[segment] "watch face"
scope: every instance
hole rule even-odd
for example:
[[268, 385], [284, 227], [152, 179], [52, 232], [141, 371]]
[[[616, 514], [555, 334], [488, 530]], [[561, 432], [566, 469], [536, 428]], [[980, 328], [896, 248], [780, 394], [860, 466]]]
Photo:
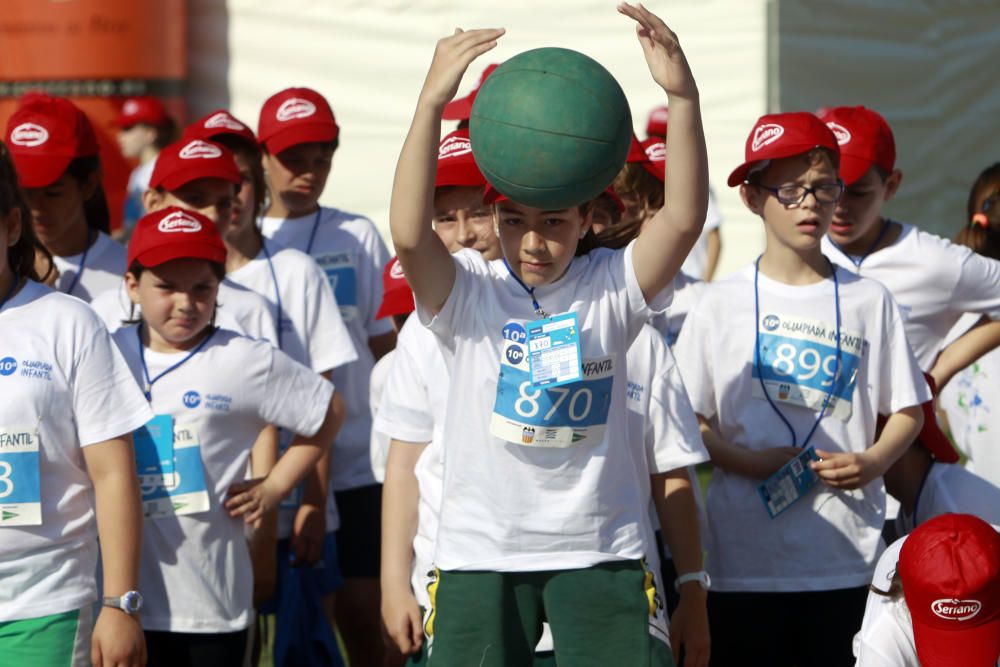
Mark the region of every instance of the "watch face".
[[136, 613], [141, 609], [143, 600], [141, 594], [136, 591], [129, 591], [122, 596], [121, 600], [125, 611], [129, 613]]

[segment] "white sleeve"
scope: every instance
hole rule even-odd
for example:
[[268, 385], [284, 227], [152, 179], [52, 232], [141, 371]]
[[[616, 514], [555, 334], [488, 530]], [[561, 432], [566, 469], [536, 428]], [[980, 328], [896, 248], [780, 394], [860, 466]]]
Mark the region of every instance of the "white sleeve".
[[964, 248], [965, 256], [960, 265], [959, 276], [950, 300], [950, 307], [956, 311], [986, 314], [993, 320], [1000, 320], [1000, 261], [983, 256]]
[[716, 415], [717, 398], [714, 385], [715, 349], [712, 333], [716, 327], [710, 322], [706, 322], [702, 312], [705, 301], [700, 301], [691, 311], [686, 318], [673, 350], [678, 366], [691, 406], [695, 413], [709, 420]]
[[432, 440], [435, 425], [427, 385], [427, 379], [423, 377], [418, 362], [407, 345], [401, 340], [394, 353], [377, 413], [374, 420], [373, 429], [397, 440], [415, 443], [426, 443]]
[[653, 446], [646, 449], [651, 473], [662, 473], [708, 461], [710, 457], [703, 443], [698, 422], [676, 364], [670, 359], [654, 385], [650, 400], [648, 423], [652, 425]]
[[415, 298], [416, 313], [421, 323], [432, 331], [447, 349], [454, 349], [454, 334], [461, 324], [473, 321], [478, 305], [479, 282], [488, 278], [488, 268], [479, 253], [473, 250], [463, 250], [451, 256], [455, 269], [455, 280], [451, 290], [441, 309], [437, 314], [433, 314]]
[[[105, 329], [101, 326], [95, 326], [91, 336], [75, 359], [70, 379], [72, 385], [74, 418], [81, 447], [94, 444], [134, 431], [153, 418], [151, 409], [127, 364]], [[91, 313], [96, 325], [98, 316]]]
[[365, 267], [361, 267], [359, 261], [359, 279], [364, 280], [367, 312], [365, 314], [365, 327], [369, 337], [374, 337], [392, 332], [392, 325], [389, 318], [375, 319], [382, 302], [382, 275], [385, 265], [392, 259], [384, 242], [371, 221], [367, 221], [369, 228], [369, 238], [366, 244], [366, 250]]
[[313, 260], [306, 276], [305, 312], [306, 345], [312, 369], [319, 373], [325, 372], [358, 360], [358, 355], [346, 326], [343, 321], [335, 296], [323, 270]]
[[899, 308], [894, 300], [886, 291], [883, 311], [884, 333], [882, 337], [881, 366], [877, 371], [880, 376], [880, 394], [878, 398], [878, 410], [880, 414], [890, 415], [904, 408], [921, 404], [932, 398], [926, 381], [907, 340]]
[[636, 240], [632, 240], [623, 251], [617, 251], [612, 254], [612, 259], [608, 262], [609, 284], [617, 286], [623, 284], [628, 302], [628, 309], [625, 317], [628, 325], [627, 340], [630, 346], [642, 328], [655, 315], [664, 312], [671, 303], [673, 296], [673, 281], [661, 292], [654, 297], [651, 303], [647, 303], [635, 273], [633, 258], [633, 252]]
[[315, 434], [324, 421], [334, 389], [333, 384], [307, 367], [295, 361], [283, 352], [260, 341], [260, 349], [257, 354], [270, 355], [270, 362], [263, 382], [255, 390], [260, 393], [254, 403], [259, 406], [259, 416], [266, 422], [307, 437]]

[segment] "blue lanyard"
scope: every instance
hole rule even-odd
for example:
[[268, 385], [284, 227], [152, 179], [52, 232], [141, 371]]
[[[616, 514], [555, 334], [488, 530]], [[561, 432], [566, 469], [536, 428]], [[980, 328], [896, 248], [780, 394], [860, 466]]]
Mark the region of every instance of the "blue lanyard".
[[18, 287], [21, 281], [21, 278], [15, 274], [14, 279], [10, 287], [5, 294], [0, 302], [0, 310], [2, 310], [6, 305], [8, 301], [12, 296]]
[[316, 212], [309, 238], [305, 251], [306, 254], [311, 254], [311, 252], [320, 220], [322, 211], [321, 205]]
[[[760, 314], [758, 280], [759, 276], [759, 263], [762, 256], [758, 256], [755, 262], [754, 289], [755, 305], [755, 339], [754, 360], [760, 385], [766, 399], [770, 406], [787, 428], [791, 436], [793, 447], [798, 447], [797, 437], [793, 427], [771, 398], [764, 383], [760, 357]], [[821, 409], [812, 427], [809, 431], [801, 447], [806, 448], [818, 426], [825, 414], [836, 387], [836, 381], [839, 376], [841, 367], [841, 317], [839, 297], [839, 283], [834, 265], [827, 259], [830, 266], [834, 283], [836, 322], [836, 349], [835, 366], [830, 388], [825, 398]]]
[[514, 279], [527, 293], [531, 299], [533, 308], [536, 316], [543, 318], [547, 318], [548, 314], [541, 308], [534, 294], [535, 290], [535, 287], [528, 287], [513, 271], [505, 257], [504, 256], [503, 261], [510, 274]]
[[218, 329], [214, 327], [207, 337], [200, 343], [187, 355], [182, 359], [159, 374], [154, 378], [150, 379], [148, 368], [145, 361], [144, 354], [144, 348], [141, 336], [141, 330], [142, 324], [136, 327], [139, 348], [139, 352], [144, 378], [144, 386], [143, 390], [147, 401], [151, 401], [151, 391], [153, 384], [168, 374], [180, 367], [206, 346]]
[[73, 279], [65, 293], [67, 294], [71, 294], [78, 284], [84, 272], [86, 262], [90, 247], [96, 242], [96, 238], [92, 242], [90, 232], [88, 232], [87, 245], [82, 255], [80, 265]]
[[831, 239], [831, 243], [843, 254], [860, 270], [862, 264], [865, 259], [873, 253], [885, 236], [891, 226], [891, 220], [886, 217], [878, 236], [875, 240], [869, 247], [863, 255], [856, 259], [844, 251], [843, 248]]
[[277, 335], [278, 339], [277, 344], [278, 350], [282, 349], [282, 340], [283, 328], [282, 321], [283, 311], [279, 285], [270, 253], [266, 246], [265, 241], [262, 246], [271, 275], [275, 293], [276, 307], [276, 321]]

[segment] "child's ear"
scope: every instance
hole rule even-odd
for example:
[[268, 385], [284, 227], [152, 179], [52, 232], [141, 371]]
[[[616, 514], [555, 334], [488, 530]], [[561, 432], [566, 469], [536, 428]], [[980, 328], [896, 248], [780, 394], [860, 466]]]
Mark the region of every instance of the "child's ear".
[[763, 208], [760, 196], [760, 190], [752, 185], [744, 183], [740, 185], [740, 195], [744, 204], [750, 211], [759, 216], [763, 215]]
[[164, 200], [163, 192], [149, 187], [142, 195], [142, 201], [146, 214], [151, 213], [159, 210], [163, 208]]
[[140, 302], [138, 288], [139, 287], [138, 280], [134, 274], [130, 271], [129, 271], [124, 274], [124, 279], [127, 292], [132, 303], [138, 305]]
[[902, 173], [899, 169], [895, 169], [885, 178], [885, 193], [883, 201], [887, 202], [894, 197], [900, 186], [903, 177]]

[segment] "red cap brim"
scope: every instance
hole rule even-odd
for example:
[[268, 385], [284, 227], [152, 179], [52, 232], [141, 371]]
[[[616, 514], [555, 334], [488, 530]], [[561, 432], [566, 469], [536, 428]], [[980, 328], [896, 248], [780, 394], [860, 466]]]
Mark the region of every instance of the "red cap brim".
[[478, 169], [467, 164], [448, 164], [439, 162], [436, 174], [435, 187], [454, 186], [485, 186], [486, 182], [485, 178]]
[[36, 155], [19, 154], [11, 152], [17, 174], [18, 182], [21, 187], [26, 189], [46, 187], [52, 184], [62, 176], [74, 158], [70, 156]]
[[150, 248], [143, 252], [129, 258], [129, 264], [136, 261], [141, 265], [148, 268], [155, 267], [175, 259], [202, 259], [221, 264], [225, 264], [226, 254], [225, 246], [199, 241], [189, 241], [181, 243], [173, 243]]
[[376, 319], [381, 319], [389, 316], [406, 314], [411, 313], [415, 310], [415, 304], [412, 290], [407, 286], [401, 286], [384, 294], [382, 302], [376, 314]]
[[472, 108], [477, 90], [466, 96], [452, 101], [446, 104], [442, 113], [443, 120], [465, 120], [470, 118]]
[[150, 181], [150, 188], [156, 188], [161, 187], [169, 192], [177, 190], [189, 182], [200, 179], [211, 178], [220, 179], [237, 185], [241, 184], [241, 174], [220, 167], [221, 165], [216, 161], [203, 160], [194, 162], [184, 170], [176, 170], [171, 173]]
[[846, 187], [849, 186], [865, 175], [874, 162], [873, 160], [869, 159], [841, 153], [840, 158], [839, 174]]
[[322, 122], [320, 123], [297, 123], [271, 135], [261, 143], [271, 155], [276, 155], [294, 146], [307, 143], [324, 143], [334, 141], [339, 134], [339, 127], [335, 124]]
[[927, 625], [917, 615], [911, 615], [914, 639], [918, 658], [922, 667], [993, 667], [1000, 656], [1000, 616], [980, 625], [959, 630], [945, 630]]

